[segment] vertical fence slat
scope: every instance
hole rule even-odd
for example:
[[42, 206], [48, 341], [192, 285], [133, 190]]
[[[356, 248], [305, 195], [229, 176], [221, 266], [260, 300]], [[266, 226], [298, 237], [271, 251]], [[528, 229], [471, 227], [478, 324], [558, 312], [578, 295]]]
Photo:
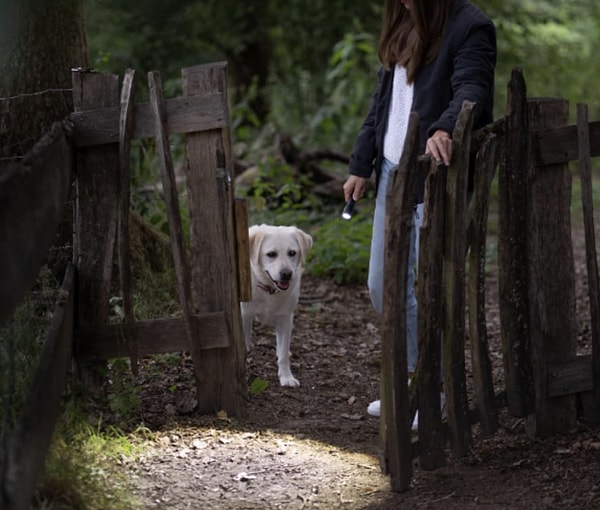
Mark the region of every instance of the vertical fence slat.
[[413, 418], [409, 410], [407, 378], [406, 325], [406, 305], [409, 247], [417, 185], [418, 116], [413, 112], [409, 119], [407, 135], [401, 160], [398, 166], [390, 172], [387, 190], [382, 190], [386, 196], [384, 272], [386, 276], [384, 284], [381, 375], [381, 413], [382, 467], [385, 472], [390, 474], [392, 490], [397, 492], [405, 490], [409, 487], [412, 476], [412, 454], [410, 436], [411, 423]]
[[[567, 164], [539, 165], [532, 151], [529, 163], [529, 172], [527, 232], [527, 248], [529, 277], [528, 286], [531, 350], [535, 389], [535, 412], [528, 415], [525, 424], [529, 437], [543, 437], [559, 432], [568, 432], [575, 425], [576, 413], [574, 395], [549, 398], [549, 379], [548, 362], [561, 361], [573, 357], [576, 352], [577, 334], [574, 263], [572, 247], [570, 215], [571, 193], [571, 175]], [[568, 100], [541, 98], [528, 101], [530, 129], [532, 134], [545, 128], [566, 125], [568, 118]], [[548, 210], [548, 203], [552, 204], [551, 215]]]
[[577, 122], [580, 180], [581, 178], [581, 191], [585, 237], [588, 288], [592, 336], [592, 369], [594, 385], [591, 402], [584, 393], [582, 400], [584, 417], [590, 424], [598, 424], [600, 420], [600, 294], [594, 220], [590, 137], [587, 105], [577, 104]]
[[438, 469], [446, 464], [444, 447], [446, 441], [441, 421], [440, 404], [440, 382], [442, 331], [443, 316], [442, 311], [443, 293], [442, 286], [444, 239], [444, 222], [445, 216], [444, 205], [447, 171], [446, 166], [436, 166], [432, 159], [428, 158], [419, 165], [428, 174], [425, 187], [425, 207], [423, 223], [420, 231], [419, 268], [417, 283], [419, 353], [416, 382], [419, 399], [419, 446], [421, 467], [425, 470]]
[[508, 84], [506, 114], [506, 127], [498, 180], [499, 211], [498, 259], [499, 281], [499, 303], [504, 371], [508, 408], [512, 415], [523, 417], [530, 413], [534, 408], [533, 379], [531, 364], [529, 338], [529, 315], [527, 289], [528, 275], [527, 246], [527, 229], [522, 227], [526, 224], [528, 198], [527, 167], [529, 144], [528, 132], [529, 128], [525, 82], [521, 70], [515, 69]]
[[130, 165], [130, 157], [131, 139], [133, 130], [134, 110], [134, 83], [135, 71], [129, 68], [125, 74], [121, 91], [121, 105], [119, 127], [119, 158], [120, 182], [118, 228], [118, 254], [120, 283], [123, 302], [124, 318], [124, 332], [128, 347], [131, 363], [132, 372], [137, 376], [138, 370], [138, 347], [133, 326], [134, 320], [129, 235], [130, 182], [131, 178]]
[[486, 248], [489, 193], [497, 161], [497, 140], [495, 135], [490, 134], [477, 153], [474, 180], [474, 191], [469, 213], [471, 220], [469, 227], [470, 250], [468, 260], [468, 301], [471, 356], [473, 375], [473, 385], [480, 419], [481, 431], [488, 436], [495, 433], [498, 427], [498, 417], [493, 386], [492, 369], [488, 351], [485, 300], [485, 282]]
[[150, 92], [150, 101], [154, 110], [156, 135], [156, 146], [161, 168], [161, 175], [167, 212], [170, 242], [178, 281], [178, 289], [184, 324], [184, 328], [187, 340], [193, 360], [196, 378], [200, 377], [200, 368], [202, 354], [197, 343], [191, 316], [192, 312], [190, 292], [190, 273], [183, 233], [179, 202], [168, 136], [166, 129], [167, 120], [160, 76], [158, 72], [149, 72], [148, 77]]
[[205, 312], [225, 311], [231, 343], [228, 348], [203, 350], [202, 372], [199, 384], [199, 411], [206, 413], [224, 410], [231, 415], [242, 416], [246, 413], [245, 343], [242, 334], [239, 300], [240, 296], [238, 285], [238, 262], [236, 253], [233, 166], [229, 126], [229, 116], [227, 102], [227, 63], [220, 62], [182, 69], [183, 92], [185, 96], [201, 96], [220, 92], [222, 99], [221, 109], [225, 128], [186, 134], [186, 178], [190, 216], [190, 246], [192, 265], [192, 296], [196, 309]]
[[451, 450], [455, 456], [463, 456], [469, 451], [472, 441], [466, 386], [465, 363], [465, 278], [467, 181], [470, 157], [470, 139], [474, 116], [474, 103], [465, 101], [457, 121], [453, 134], [453, 157], [447, 174], [445, 211], [446, 219], [443, 286], [445, 299], [444, 306], [444, 354], [444, 386], [446, 397]]
[[[100, 146], [77, 150], [76, 227], [76, 238], [74, 244], [74, 255], [78, 269], [79, 278], [78, 293], [78, 315], [77, 326], [93, 328], [107, 324], [109, 319], [109, 302], [116, 238], [118, 209], [119, 173], [119, 151], [117, 142]], [[118, 76], [109, 74], [76, 70], [72, 74], [75, 112], [119, 105], [119, 87]], [[103, 376], [98, 363], [86, 363], [79, 364], [80, 376], [90, 384], [98, 384]]]

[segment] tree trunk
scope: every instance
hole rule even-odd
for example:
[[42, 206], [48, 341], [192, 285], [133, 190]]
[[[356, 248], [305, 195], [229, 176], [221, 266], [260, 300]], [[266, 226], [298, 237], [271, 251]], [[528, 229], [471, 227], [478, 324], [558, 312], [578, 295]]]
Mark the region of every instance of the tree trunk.
[[82, 0], [3, 0], [0, 4], [0, 99], [0, 117], [0, 158], [22, 157], [56, 121], [64, 119], [72, 110], [71, 67], [87, 67], [88, 61]]

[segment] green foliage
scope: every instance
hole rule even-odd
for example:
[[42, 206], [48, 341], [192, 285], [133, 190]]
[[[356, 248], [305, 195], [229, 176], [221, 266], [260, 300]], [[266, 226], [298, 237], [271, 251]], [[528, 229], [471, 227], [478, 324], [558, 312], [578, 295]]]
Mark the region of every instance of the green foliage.
[[591, 118], [600, 116], [600, 100], [596, 95], [597, 71], [594, 50], [599, 41], [600, 8], [596, 2], [585, 0], [560, 0], [556, 1], [522, 0], [493, 0], [480, 6], [495, 20], [498, 33], [498, 63], [496, 77], [496, 117], [503, 115], [505, 106], [506, 86], [514, 66], [523, 68], [529, 96], [563, 97], [574, 103], [584, 102], [590, 105]]
[[[169, 235], [169, 229], [166, 211], [166, 205], [163, 190], [160, 163], [157, 157], [155, 143], [153, 139], [143, 139], [135, 142], [132, 146], [131, 156], [132, 190], [131, 206], [149, 223], [165, 234]], [[176, 179], [178, 175], [182, 174], [182, 168], [184, 164], [184, 143], [181, 134], [170, 137], [170, 145]], [[184, 233], [188, 232], [189, 220], [188, 210], [186, 206], [187, 196], [182, 185], [178, 195], [182, 224]]]
[[[316, 276], [324, 278], [330, 278], [338, 284], [362, 284], [366, 283], [372, 226], [372, 212], [368, 204], [349, 220], [342, 220], [339, 214], [335, 217], [324, 222], [312, 232], [314, 243], [306, 264], [307, 271]], [[362, 199], [366, 202], [370, 199]]]
[[140, 320], [153, 319], [172, 315], [180, 310], [179, 300], [177, 286], [176, 273], [173, 267], [160, 270], [155, 270], [148, 267], [141, 269], [141, 277], [135, 281], [134, 296], [134, 312], [136, 319]]
[[376, 72], [379, 65], [375, 50], [375, 38], [369, 33], [347, 33], [335, 46], [325, 76], [325, 97], [322, 106], [318, 106], [310, 116], [309, 124], [310, 134], [307, 141], [308, 145], [316, 145], [338, 147], [349, 151], [368, 108], [376, 83]]

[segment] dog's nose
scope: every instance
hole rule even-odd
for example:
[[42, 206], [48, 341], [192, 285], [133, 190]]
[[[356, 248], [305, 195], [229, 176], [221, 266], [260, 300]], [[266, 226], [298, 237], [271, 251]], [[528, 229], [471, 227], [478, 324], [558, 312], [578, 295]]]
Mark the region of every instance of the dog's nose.
[[292, 277], [292, 271], [290, 270], [281, 270], [280, 273], [280, 280], [283, 281], [289, 281]]

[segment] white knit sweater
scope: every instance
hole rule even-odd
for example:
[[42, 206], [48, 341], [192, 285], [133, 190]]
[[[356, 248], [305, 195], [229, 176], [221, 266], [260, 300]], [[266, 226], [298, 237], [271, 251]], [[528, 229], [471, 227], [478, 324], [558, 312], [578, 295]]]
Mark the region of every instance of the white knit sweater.
[[406, 74], [406, 68], [396, 65], [394, 73], [391, 103], [389, 113], [386, 133], [384, 139], [383, 153], [384, 157], [393, 163], [398, 165], [403, 148], [407, 132], [409, 116], [411, 111], [413, 98], [413, 85], [407, 83]]

